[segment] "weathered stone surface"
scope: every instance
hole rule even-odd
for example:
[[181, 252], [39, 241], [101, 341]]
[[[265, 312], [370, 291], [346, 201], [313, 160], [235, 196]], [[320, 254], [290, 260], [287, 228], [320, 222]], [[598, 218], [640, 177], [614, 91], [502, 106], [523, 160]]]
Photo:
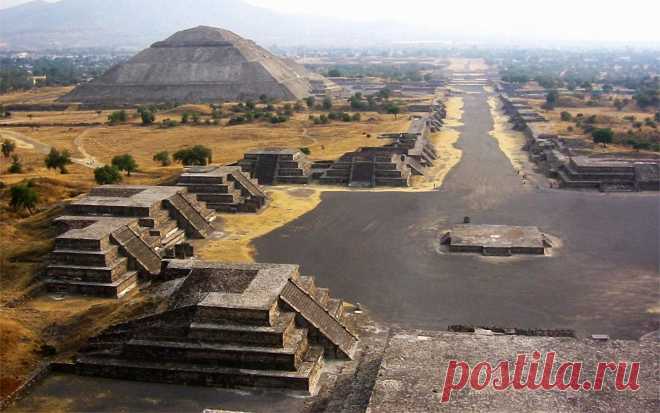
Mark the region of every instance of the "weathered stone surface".
[[[652, 338], [638, 342], [618, 340], [603, 342], [570, 338], [543, 337], [399, 330], [390, 338], [367, 411], [373, 412], [490, 411], [560, 411], [564, 412], [619, 411], [651, 412], [657, 411], [660, 404], [658, 397], [658, 372], [657, 341]], [[470, 390], [468, 385], [462, 390], [453, 392], [448, 403], [441, 403], [444, 381], [450, 360], [466, 361], [471, 368], [480, 362], [486, 361], [495, 367], [501, 360], [508, 360], [513, 365], [518, 354], [525, 354], [529, 361], [534, 351], [544, 353], [556, 351], [555, 372], [559, 363], [567, 361], [583, 361], [581, 380], [593, 380], [598, 362], [640, 361], [639, 391], [618, 391], [614, 389], [614, 373], [609, 373], [602, 391], [514, 390], [495, 391], [491, 386], [481, 391]], [[459, 371], [453, 381], [458, 382]]]
[[61, 99], [68, 102], [97, 103], [115, 103], [198, 102], [216, 102], [220, 100], [255, 99], [264, 94], [272, 98], [292, 100], [306, 97], [314, 90], [310, 80], [314, 79], [318, 83], [330, 83], [300, 66], [274, 55], [252, 42], [226, 30], [204, 26], [181, 31], [141, 52], [127, 62], [114, 67], [99, 78], [87, 84], [83, 84]]

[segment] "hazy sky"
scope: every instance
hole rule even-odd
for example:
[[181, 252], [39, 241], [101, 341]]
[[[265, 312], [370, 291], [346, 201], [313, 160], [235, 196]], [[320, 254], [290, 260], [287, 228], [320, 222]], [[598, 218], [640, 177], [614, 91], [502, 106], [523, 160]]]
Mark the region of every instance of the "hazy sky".
[[[325, 15], [360, 21], [371, 20], [394, 20], [443, 29], [441, 31], [460, 34], [474, 32], [496, 36], [501, 39], [514, 38], [569, 40], [596, 42], [600, 40], [607, 41], [640, 42], [660, 44], [660, 0], [554, 0], [548, 1], [512, 0], [422, 0], [410, 1], [362, 0], [246, 0], [250, 3], [285, 12]], [[0, 9], [29, 1], [27, 0], [0, 0]], [[190, 4], [194, 4], [194, 0], [188, 0]]]

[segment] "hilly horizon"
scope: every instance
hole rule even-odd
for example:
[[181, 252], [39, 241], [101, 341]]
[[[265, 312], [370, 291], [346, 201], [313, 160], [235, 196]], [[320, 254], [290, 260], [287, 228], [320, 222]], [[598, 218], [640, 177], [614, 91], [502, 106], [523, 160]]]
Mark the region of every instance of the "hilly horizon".
[[65, 0], [55, 3], [37, 0], [20, 5], [0, 10], [0, 48], [12, 50], [20, 49], [117, 48], [140, 49], [177, 31], [203, 25], [225, 28], [264, 45], [320, 45], [327, 46], [340, 45], [388, 43], [394, 40], [411, 40], [421, 35], [428, 35], [401, 24], [384, 26], [380, 23], [356, 23], [339, 19], [281, 13], [268, 9], [251, 5], [241, 0], [198, 0], [193, 7], [179, 0], [145, 0], [138, 2], [131, 0]]

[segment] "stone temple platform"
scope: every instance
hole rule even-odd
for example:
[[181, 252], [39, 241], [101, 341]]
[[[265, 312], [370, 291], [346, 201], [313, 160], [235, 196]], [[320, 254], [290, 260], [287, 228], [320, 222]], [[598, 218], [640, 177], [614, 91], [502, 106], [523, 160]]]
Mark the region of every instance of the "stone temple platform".
[[177, 186], [183, 186], [196, 195], [198, 201], [205, 203], [208, 208], [221, 212], [229, 213], [246, 212], [258, 212], [267, 202], [268, 197], [255, 179], [251, 179], [249, 175], [241, 171], [241, 166], [212, 166], [200, 166], [188, 167], [180, 177]]
[[526, 254], [543, 255], [548, 242], [543, 234], [537, 227], [494, 225], [472, 225], [466, 224], [456, 226], [442, 236], [442, 243], [449, 245], [449, 252], [466, 252], [479, 253], [490, 256], [510, 256], [516, 254]]
[[166, 291], [162, 307], [154, 313], [112, 327], [91, 339], [78, 355], [74, 368], [77, 374], [143, 381], [223, 387], [251, 386], [283, 388], [315, 394], [325, 358], [351, 359], [357, 350], [358, 339], [345, 323], [342, 301], [329, 298], [328, 290], [316, 287], [313, 278], [300, 276], [298, 266], [278, 264], [227, 264], [192, 260], [167, 260], [159, 279], [166, 281], [161, 290]]
[[160, 273], [162, 257], [188, 238], [204, 238], [214, 232], [211, 222], [215, 219], [215, 212], [208, 209], [183, 187], [129, 186], [109, 185], [95, 188], [87, 195], [66, 206], [66, 215], [56, 219], [55, 223], [60, 227], [61, 233], [55, 240], [55, 248], [50, 256], [46, 284], [49, 291], [117, 298], [121, 297], [137, 286], [138, 276], [149, 279]]

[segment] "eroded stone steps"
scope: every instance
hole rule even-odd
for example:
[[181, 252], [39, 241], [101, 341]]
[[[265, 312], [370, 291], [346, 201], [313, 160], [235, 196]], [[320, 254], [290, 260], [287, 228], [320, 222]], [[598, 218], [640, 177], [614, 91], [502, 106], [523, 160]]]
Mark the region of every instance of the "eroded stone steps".
[[219, 366], [173, 362], [130, 361], [108, 357], [81, 356], [77, 359], [76, 368], [78, 374], [119, 379], [146, 381], [165, 383], [195, 385], [219, 387], [262, 387], [298, 390], [314, 394], [323, 365], [323, 349], [315, 346], [308, 350], [298, 369], [293, 371], [227, 368]]
[[79, 250], [55, 249], [50, 255], [50, 259], [53, 264], [66, 265], [81, 265], [97, 267], [106, 267], [110, 265], [118, 259], [119, 255], [118, 246], [111, 246], [103, 251], [87, 251]]
[[258, 326], [227, 324], [203, 323], [191, 323], [188, 337], [193, 339], [230, 344], [257, 344], [265, 346], [282, 347], [286, 345], [291, 345], [291, 341], [295, 327], [295, 313], [284, 312], [280, 314], [272, 326]]
[[69, 294], [87, 295], [111, 298], [120, 298], [137, 286], [137, 271], [130, 271], [125, 273], [118, 279], [111, 283], [102, 283], [79, 281], [72, 281], [52, 278], [47, 281], [47, 289], [51, 292], [61, 292]]
[[64, 280], [104, 283], [112, 283], [128, 271], [128, 259], [125, 257], [119, 257], [109, 266], [101, 266], [97, 267], [93, 266], [72, 265], [50, 264], [46, 271], [48, 277], [53, 277]]
[[308, 349], [307, 329], [297, 329], [292, 333], [293, 341], [282, 347], [238, 345], [199, 341], [194, 342], [154, 341], [143, 339], [133, 339], [124, 345], [123, 355], [129, 359], [146, 360], [155, 360], [174, 359], [191, 363], [214, 363], [227, 367], [248, 368], [265, 368], [275, 370], [297, 370]]

